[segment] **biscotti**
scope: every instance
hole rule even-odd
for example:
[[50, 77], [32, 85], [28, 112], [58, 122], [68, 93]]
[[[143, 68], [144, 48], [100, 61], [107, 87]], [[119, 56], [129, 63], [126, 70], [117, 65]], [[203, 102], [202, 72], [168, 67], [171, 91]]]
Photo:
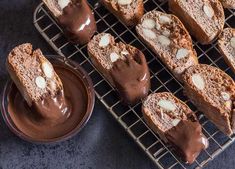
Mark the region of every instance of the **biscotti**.
[[222, 31], [224, 26], [225, 18], [222, 4], [217, 0], [186, 0], [188, 1], [182, 0], [170, 0], [169, 3], [169, 9], [183, 22], [185, 26], [194, 37], [202, 44], [208, 44], [216, 38]]
[[222, 55], [229, 66], [230, 66], [234, 73], [235, 73], [235, 29], [233, 28], [227, 28], [225, 29], [224, 29], [218, 40], [218, 47]]
[[127, 45], [121, 42], [115, 43], [114, 37], [111, 35], [106, 33], [102, 33], [93, 37], [93, 39], [89, 42], [87, 47], [89, 55], [92, 61], [95, 66], [99, 71], [110, 83], [113, 87], [117, 89], [124, 103], [131, 104], [135, 103], [146, 96], [147, 96], [150, 86], [150, 76], [147, 64], [145, 58], [144, 54], [139, 50], [133, 46]]
[[207, 118], [211, 120], [221, 131], [228, 135], [233, 134], [235, 128], [235, 124], [234, 122], [235, 118], [234, 113], [235, 112], [234, 107], [235, 85], [233, 79], [221, 70], [209, 65], [201, 64], [189, 68], [185, 73], [183, 77], [184, 86], [185, 88], [185, 92], [188, 97], [195, 105], [198, 109], [205, 114]]
[[220, 0], [222, 4], [224, 7], [224, 8], [228, 8], [235, 9], [235, 0]]
[[39, 49], [33, 51], [31, 44], [27, 43], [18, 46], [13, 49], [10, 53], [7, 59], [6, 65], [9, 73], [14, 82], [29, 105], [31, 106], [33, 102], [36, 102], [49, 95], [55, 95], [58, 91], [63, 90], [63, 86], [60, 79], [54, 70], [51, 64], [43, 55]]
[[144, 7], [143, 0], [100, 0], [101, 3], [112, 13], [126, 25], [129, 26], [137, 25], [143, 15], [144, 13]]
[[153, 131], [159, 134], [160, 137], [166, 142], [168, 142], [173, 145], [173, 147], [178, 155], [182, 158], [182, 160], [191, 164], [197, 157], [202, 150], [208, 148], [208, 142], [205, 136], [203, 135], [201, 126], [198, 121], [195, 115], [191, 110], [185, 103], [178, 99], [172, 94], [167, 92], [159, 93], [150, 94], [143, 102], [142, 108], [143, 116], [146, 122]]
[[146, 43], [152, 50], [160, 59], [175, 76], [181, 81], [181, 74], [190, 66], [198, 64], [197, 54], [193, 48], [192, 40], [189, 34], [181, 22], [176, 16], [164, 13], [157, 11], [152, 11], [145, 14], [141, 19], [141, 23], [136, 26], [137, 33], [142, 41]]
[[73, 43], [82, 45], [83, 44], [88, 43], [91, 38], [96, 31], [96, 24], [94, 16], [94, 13], [93, 13], [88, 5], [86, 0], [43, 0], [44, 3], [52, 15], [63, 29], [64, 33], [69, 40], [69, 41]]

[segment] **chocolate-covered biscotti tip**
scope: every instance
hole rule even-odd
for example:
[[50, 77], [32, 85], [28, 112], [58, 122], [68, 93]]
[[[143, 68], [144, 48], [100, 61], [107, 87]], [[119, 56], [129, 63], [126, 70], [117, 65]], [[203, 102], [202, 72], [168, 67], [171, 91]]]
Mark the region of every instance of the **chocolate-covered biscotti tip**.
[[146, 122], [153, 131], [159, 134], [160, 137], [166, 142], [171, 144], [176, 154], [178, 154], [182, 159], [184, 161], [188, 163], [193, 163], [199, 154], [202, 150], [208, 148], [208, 141], [202, 132], [202, 128], [197, 119], [195, 115], [191, 110], [185, 103], [178, 99], [172, 94], [167, 92], [161, 93], [155, 93], [151, 94], [143, 101], [142, 108], [143, 116]]
[[141, 51], [134, 47], [130, 45], [125, 44], [121, 42], [116, 43], [113, 36], [104, 32], [93, 37], [91, 41], [88, 44], [88, 53], [93, 63], [96, 67], [110, 83], [119, 92], [120, 96], [124, 103], [129, 104], [133, 104], [146, 97], [150, 88], [150, 75], [146, 60], [144, 55]]
[[94, 14], [90, 8], [86, 0], [43, 0], [44, 3], [54, 17], [62, 28], [65, 34], [69, 40], [73, 43], [80, 44], [80, 45], [88, 43], [89, 41], [96, 31], [96, 24], [94, 16]]

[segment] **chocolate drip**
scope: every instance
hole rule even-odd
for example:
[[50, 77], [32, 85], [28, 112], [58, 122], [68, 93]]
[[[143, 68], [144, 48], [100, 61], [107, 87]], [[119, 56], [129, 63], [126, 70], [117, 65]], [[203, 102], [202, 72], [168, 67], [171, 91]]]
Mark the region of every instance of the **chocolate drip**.
[[194, 161], [201, 151], [202, 150], [208, 147], [208, 141], [202, 133], [202, 129], [200, 123], [195, 120], [181, 120], [178, 125], [172, 128], [166, 132], [166, 137], [168, 141], [172, 144], [175, 151], [185, 162], [192, 164]]
[[75, 0], [75, 1], [68, 3], [70, 4], [63, 9], [63, 14], [57, 18], [60, 25], [64, 28], [64, 32], [70, 40], [71, 42], [80, 44], [84, 44], [88, 42], [95, 32], [96, 30], [96, 24], [93, 13], [89, 7], [86, 1], [87, 0]]
[[110, 72], [111, 76], [118, 91], [121, 97], [125, 103], [129, 104], [133, 104], [142, 98], [146, 97], [148, 93], [150, 86], [150, 76], [147, 64], [144, 56], [138, 49], [133, 57], [127, 55], [126, 60], [122, 60], [120, 59], [114, 63], [113, 67]]
[[37, 102], [34, 102], [32, 107], [36, 114], [37, 112], [38, 114], [42, 119], [49, 120], [51, 121], [52, 125], [55, 125], [64, 122], [69, 116], [71, 112], [71, 105], [68, 100], [67, 101], [64, 95], [64, 90], [60, 91], [54, 96], [48, 96]]

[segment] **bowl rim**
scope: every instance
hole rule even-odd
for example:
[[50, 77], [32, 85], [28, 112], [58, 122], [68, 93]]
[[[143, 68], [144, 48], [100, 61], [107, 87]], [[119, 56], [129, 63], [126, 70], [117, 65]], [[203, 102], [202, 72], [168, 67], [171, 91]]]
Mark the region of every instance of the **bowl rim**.
[[10, 130], [16, 135], [25, 141], [38, 144], [56, 143], [61, 142], [67, 140], [71, 138], [80, 132], [87, 123], [92, 115], [95, 103], [95, 93], [92, 81], [88, 74], [78, 63], [67, 58], [63, 57], [59, 55], [45, 55], [48, 60], [53, 63], [54, 61], [54, 64], [59, 62], [65, 64], [74, 71], [79, 73], [81, 78], [81, 80], [84, 86], [88, 86], [86, 88], [86, 92], [89, 100], [91, 101], [88, 103], [86, 112], [81, 121], [70, 131], [61, 136], [49, 139], [35, 139], [25, 134], [21, 131], [15, 126], [13, 121], [11, 121], [11, 118], [8, 113], [7, 107], [8, 103], [8, 99], [7, 97], [11, 87], [13, 85], [13, 81], [9, 78], [6, 83], [3, 90], [2, 95], [1, 99], [0, 97], [1, 104], [0, 108], [2, 117], [3, 117], [4, 121]]

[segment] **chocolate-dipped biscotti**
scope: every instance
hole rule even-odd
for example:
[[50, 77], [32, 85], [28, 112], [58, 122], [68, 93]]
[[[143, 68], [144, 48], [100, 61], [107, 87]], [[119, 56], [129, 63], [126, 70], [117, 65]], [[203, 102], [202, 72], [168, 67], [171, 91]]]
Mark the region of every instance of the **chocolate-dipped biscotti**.
[[145, 14], [141, 19], [141, 23], [136, 26], [137, 33], [142, 41], [146, 43], [147, 46], [153, 50], [153, 51], [167, 67], [177, 78], [177, 79], [181, 80], [181, 74], [190, 66], [198, 64], [197, 54], [193, 48], [192, 40], [189, 34], [182, 23], [176, 16], [164, 13], [157, 11], [152, 11]]
[[128, 26], [132, 26], [137, 24], [140, 20], [144, 13], [144, 7], [143, 0], [100, 0], [101, 3], [112, 13], [126, 25]]
[[153, 131], [159, 134], [160, 137], [166, 142], [170, 143], [174, 147], [175, 151], [182, 159], [183, 161], [192, 164], [202, 150], [208, 148], [208, 142], [205, 136], [203, 135], [201, 126], [198, 121], [195, 115], [189, 107], [185, 103], [178, 99], [172, 94], [167, 92], [159, 93], [150, 94], [143, 102], [142, 108], [143, 116], [146, 122]]
[[150, 86], [150, 75], [148, 67], [145, 58], [144, 54], [139, 50], [131, 45], [127, 45], [121, 42], [115, 43], [114, 37], [111, 35], [106, 33], [102, 33], [93, 37], [93, 39], [89, 42], [87, 47], [89, 55], [93, 63], [103, 76], [109, 81], [112, 86], [116, 88], [120, 95], [123, 102], [129, 104], [133, 104], [143, 98], [147, 96]]
[[[40, 49], [33, 51], [31, 44], [27, 43], [16, 47], [11, 51], [7, 59], [6, 65], [9, 73], [12, 79], [29, 106], [35, 108], [42, 118], [57, 120], [59, 119], [62, 120], [64, 116], [68, 116], [65, 114], [70, 112], [67, 109], [67, 105], [64, 96], [63, 86], [61, 81], [59, 77], [54, 70], [52, 65], [43, 55]], [[63, 112], [61, 114], [58, 112]]]
[[169, 5], [170, 11], [171, 11], [183, 22], [185, 26], [194, 37], [202, 44], [209, 44], [213, 40], [222, 32], [224, 25], [225, 19], [223, 7], [219, 0], [186, 0], [188, 1], [182, 0], [169, 0]]
[[235, 9], [235, 0], [220, 0], [222, 4], [224, 7], [224, 8], [228, 8]]
[[222, 33], [219, 37], [218, 42], [218, 47], [222, 55], [229, 66], [230, 66], [234, 73], [235, 73], [235, 29], [233, 28], [225, 28]]
[[183, 77], [183, 80], [186, 94], [199, 110], [203, 112], [206, 116], [209, 119], [224, 133], [228, 135], [232, 135], [234, 131], [235, 127], [235, 113], [234, 115], [235, 109], [234, 110], [235, 83], [231, 77], [221, 70], [209, 65], [201, 64], [189, 68], [185, 73]]
[[88, 5], [86, 0], [43, 0], [44, 3], [51, 13], [56, 20], [63, 29], [64, 32], [68, 39], [73, 43], [79, 44], [81, 45], [89, 42], [89, 41], [95, 32], [96, 30], [96, 24], [95, 20], [94, 15], [89, 6]]

